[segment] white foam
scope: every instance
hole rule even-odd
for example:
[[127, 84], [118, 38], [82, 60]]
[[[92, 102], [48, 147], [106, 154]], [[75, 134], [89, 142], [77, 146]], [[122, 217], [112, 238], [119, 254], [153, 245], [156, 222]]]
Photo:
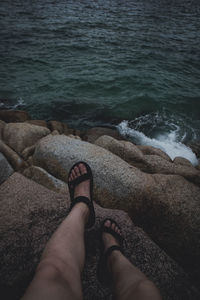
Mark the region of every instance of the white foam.
[[177, 133], [179, 129], [178, 125], [175, 130], [172, 131], [167, 134], [159, 135], [156, 139], [147, 137], [146, 135], [139, 131], [133, 129], [128, 126], [128, 121], [122, 121], [118, 126], [118, 128], [121, 134], [124, 135], [134, 138], [134, 139], [137, 143], [138, 144], [152, 146], [160, 149], [169, 155], [172, 160], [177, 156], [186, 158], [187, 159], [194, 165], [198, 165], [198, 160], [196, 156], [189, 147], [188, 147], [180, 142], [177, 141]]

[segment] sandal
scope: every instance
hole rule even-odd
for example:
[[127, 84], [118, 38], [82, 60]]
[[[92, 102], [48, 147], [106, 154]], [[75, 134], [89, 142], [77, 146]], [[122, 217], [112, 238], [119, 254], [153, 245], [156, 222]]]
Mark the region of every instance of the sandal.
[[[88, 229], [92, 227], [94, 225], [95, 221], [95, 214], [93, 202], [92, 198], [93, 196], [93, 177], [91, 169], [88, 164], [82, 161], [80, 161], [78, 162], [72, 166], [69, 172], [68, 179], [68, 184], [71, 201], [70, 211], [74, 206], [74, 205], [80, 202], [86, 203], [89, 208], [90, 212], [90, 213], [88, 221], [86, 225], [87, 230]], [[89, 179], [90, 181], [90, 199], [87, 197], [83, 196], [79, 196], [75, 198], [74, 199], [74, 195], [75, 187], [82, 182], [83, 182]], [[82, 175], [71, 181], [69, 181], [69, 180], [71, 173], [75, 166], [79, 167], [77, 166], [81, 163], [86, 167], [87, 171], [87, 173]]]
[[[110, 218], [106, 218], [103, 222], [101, 227], [100, 230], [101, 247], [100, 250], [100, 257], [97, 269], [97, 277], [100, 283], [105, 286], [109, 287], [111, 284], [111, 276], [108, 270], [107, 266], [107, 262], [108, 258], [114, 250], [118, 250], [119, 251], [123, 254], [123, 242], [124, 240], [122, 236], [111, 228], [104, 225], [107, 220], [111, 221], [110, 222], [115, 224], [120, 229], [119, 224], [118, 226], [117, 222]], [[102, 240], [102, 234], [105, 232], [109, 233], [113, 236], [113, 238], [114, 236], [119, 243], [119, 247], [118, 245], [114, 245], [108, 248], [105, 253], [104, 246]]]

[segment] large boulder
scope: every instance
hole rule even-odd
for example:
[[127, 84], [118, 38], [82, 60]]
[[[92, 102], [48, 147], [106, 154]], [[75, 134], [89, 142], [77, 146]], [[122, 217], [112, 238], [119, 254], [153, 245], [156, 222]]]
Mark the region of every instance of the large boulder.
[[63, 133], [63, 126], [61, 122], [57, 121], [49, 121], [48, 123], [48, 127], [49, 127], [51, 131], [57, 130], [60, 134]]
[[94, 144], [104, 148], [117, 155], [127, 162], [138, 168], [140, 168], [144, 165], [145, 161], [145, 158], [143, 154], [138, 148], [137, 146], [132, 143], [128, 141], [123, 141], [115, 139], [114, 138], [110, 136], [105, 135], [100, 137], [94, 142]]
[[56, 191], [54, 192], [68, 193], [68, 188], [67, 184], [60, 180], [56, 178], [43, 169], [39, 167], [33, 166], [30, 167], [24, 170], [23, 175], [29, 178], [51, 190]]
[[14, 170], [19, 171], [23, 170], [23, 169], [27, 168], [28, 165], [27, 164], [17, 153], [8, 146], [1, 140], [0, 141], [0, 152], [2, 152], [14, 169]]
[[8, 123], [11, 122], [23, 122], [29, 119], [30, 119], [30, 115], [27, 112], [23, 111], [15, 110], [17, 111], [11, 110], [0, 110], [0, 120], [2, 120]]
[[172, 162], [171, 158], [164, 152], [161, 149], [150, 146], [144, 145], [137, 145], [137, 147], [141, 150], [144, 155], [156, 155], [160, 156], [164, 159], [170, 162]]
[[[67, 182], [67, 176], [72, 164], [80, 160], [86, 161], [91, 166], [94, 176], [94, 194], [97, 201], [105, 207], [122, 209], [129, 213], [133, 220], [139, 223], [146, 228], [146, 222], [151, 225], [148, 232], [151, 236], [151, 228], [152, 230], [152, 235], [156, 237], [156, 242], [166, 249], [186, 267], [191, 263], [192, 272], [196, 269], [199, 258], [200, 244], [200, 208], [199, 204], [200, 198], [200, 188], [177, 175], [154, 175], [146, 174], [134, 167], [130, 165], [119, 157], [102, 148], [92, 144], [74, 139], [61, 135], [57, 136], [48, 136], [42, 139], [38, 144], [34, 153], [33, 159], [35, 164], [43, 168], [56, 177]], [[165, 212], [165, 218], [162, 217]], [[174, 232], [171, 228], [175, 228]]]
[[[23, 294], [28, 285], [31, 280], [44, 248], [49, 239], [58, 226], [67, 215], [69, 211], [69, 194], [58, 194], [51, 191], [17, 173], [15, 173], [5, 182], [0, 187], [1, 211], [0, 212], [0, 254], [1, 258], [0, 265], [0, 292], [4, 299], [19, 299]], [[199, 299], [199, 293], [192, 285], [188, 277], [181, 268], [154, 243], [149, 238], [140, 228], [134, 226], [124, 211], [104, 209], [95, 204], [96, 218], [96, 222], [94, 227], [90, 231], [86, 231], [85, 237], [86, 249], [86, 260], [82, 278], [84, 299], [110, 300], [112, 298], [110, 290], [102, 286], [98, 281], [96, 275], [97, 264], [99, 260], [100, 248], [98, 233], [101, 223], [107, 216], [116, 219], [122, 229], [122, 233], [126, 241], [126, 245], [124, 251], [129, 260], [155, 282], [165, 300], [192, 300]]]
[[11, 176], [14, 171], [5, 157], [1, 152], [0, 154], [0, 184], [1, 184], [10, 176]]
[[[109, 136], [102, 136], [95, 141], [95, 144], [104, 148], [108, 150], [117, 155], [130, 164], [138, 168], [144, 172], [153, 174], [157, 173], [162, 174], [173, 174], [180, 175], [193, 182], [196, 184], [200, 185], [200, 173], [190, 162], [185, 159], [177, 158], [173, 164], [171, 160], [169, 160], [167, 154], [158, 149], [152, 147], [144, 146], [143, 148], [135, 145], [130, 142], [124, 141], [119, 141]], [[144, 153], [149, 153], [144, 155]], [[142, 149], [143, 153], [142, 152], [140, 149]]]
[[113, 137], [116, 139], [123, 139], [123, 138], [116, 129], [109, 128], [103, 127], [93, 127], [95, 128], [88, 129], [83, 137], [83, 139], [91, 143], [94, 143], [96, 139], [97, 139], [101, 136], [106, 135]]
[[44, 120], [27, 120], [26, 123], [33, 124], [34, 125], [41, 126], [47, 128], [47, 122]]
[[8, 145], [19, 154], [27, 147], [34, 145], [38, 140], [47, 135], [50, 133], [50, 130], [44, 127], [34, 125], [26, 123], [10, 123], [5, 125], [3, 133], [3, 137], [6, 144]]

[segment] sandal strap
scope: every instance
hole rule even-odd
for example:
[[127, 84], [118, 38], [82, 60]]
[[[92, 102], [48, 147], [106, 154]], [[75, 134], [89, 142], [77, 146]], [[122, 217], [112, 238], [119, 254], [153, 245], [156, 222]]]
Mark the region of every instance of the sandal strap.
[[80, 202], [82, 202], [86, 204], [89, 208], [89, 209], [93, 206], [91, 200], [87, 197], [83, 196], [79, 196], [75, 198], [71, 204], [71, 209], [72, 209], [74, 205]]
[[122, 249], [120, 246], [114, 245], [110, 247], [109, 247], [105, 253], [104, 255], [106, 263], [108, 258], [114, 250], [117, 250], [121, 252], [121, 254], [122, 252], [123, 254]]
[[73, 185], [73, 187], [77, 187], [76, 186], [84, 181], [89, 180], [87, 179], [91, 179], [91, 175], [90, 173], [86, 173], [86, 174], [81, 175], [75, 179], [69, 182], [70, 186]]
[[80, 202], [85, 203], [88, 207], [90, 211], [90, 213], [88, 221], [86, 225], [86, 228], [89, 228], [94, 224], [95, 220], [95, 213], [93, 203], [88, 197], [83, 196], [79, 196], [75, 198], [71, 204], [70, 209], [71, 210], [75, 204], [80, 203]]
[[103, 226], [102, 230], [102, 234], [104, 232], [109, 233], [116, 238], [119, 242], [122, 247], [123, 240], [123, 237], [120, 235], [115, 231], [111, 228], [106, 226]]

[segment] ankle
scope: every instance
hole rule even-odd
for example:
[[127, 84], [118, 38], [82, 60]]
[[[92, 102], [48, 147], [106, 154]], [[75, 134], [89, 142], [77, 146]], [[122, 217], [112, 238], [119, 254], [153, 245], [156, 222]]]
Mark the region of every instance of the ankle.
[[83, 219], [84, 223], [86, 224], [88, 220], [90, 211], [89, 210], [88, 206], [86, 206], [88, 205], [82, 202], [79, 202], [81, 203], [77, 203], [76, 206], [75, 204], [71, 211], [72, 214], [79, 214], [79, 218]]
[[107, 259], [107, 265], [110, 272], [112, 270], [112, 266], [116, 264], [116, 260], [117, 262], [120, 258], [121, 253], [120, 251], [116, 249], [115, 251], [114, 249]]

